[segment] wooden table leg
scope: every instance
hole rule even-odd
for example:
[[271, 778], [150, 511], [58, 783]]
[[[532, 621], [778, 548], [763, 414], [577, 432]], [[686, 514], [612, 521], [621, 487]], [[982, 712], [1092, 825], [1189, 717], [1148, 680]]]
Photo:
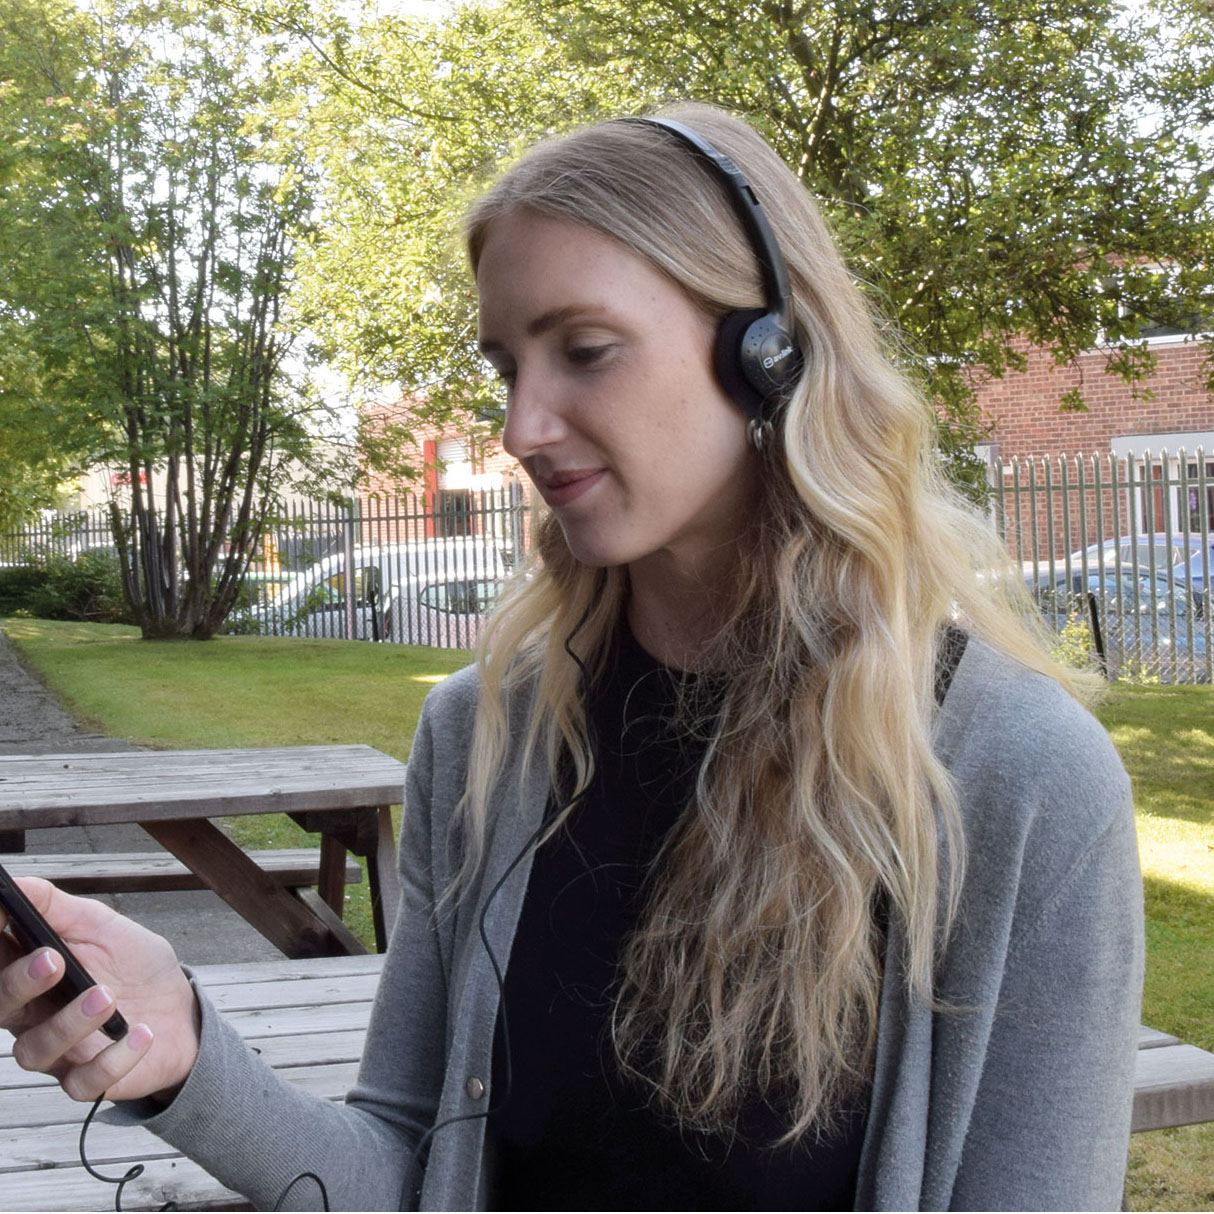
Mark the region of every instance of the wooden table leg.
[[396, 852], [396, 838], [389, 805], [348, 810], [292, 811], [289, 816], [304, 829], [321, 833], [326, 842], [330, 837], [353, 854], [367, 859], [373, 921], [378, 951], [385, 951], [399, 904], [400, 889]]
[[397, 863], [395, 836], [389, 805], [376, 809], [376, 837], [373, 850], [368, 856], [368, 873], [372, 902], [372, 909], [378, 952], [386, 951], [399, 905], [401, 893]]
[[347, 850], [343, 844], [333, 836], [325, 834], [321, 836], [320, 861], [317, 890], [320, 896], [332, 911], [340, 918], [344, 912], [345, 874]]
[[347, 951], [315, 913], [275, 882], [233, 842], [208, 819], [145, 821], [140, 824], [153, 838], [190, 868], [209, 887], [290, 958], [341, 955]]

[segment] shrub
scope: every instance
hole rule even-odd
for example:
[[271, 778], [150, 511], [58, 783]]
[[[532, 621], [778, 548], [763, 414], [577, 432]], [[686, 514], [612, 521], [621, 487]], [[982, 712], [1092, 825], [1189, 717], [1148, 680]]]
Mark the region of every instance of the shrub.
[[40, 567], [44, 576], [41, 584], [33, 587], [23, 606], [38, 618], [133, 624], [135, 620], [124, 598], [117, 555], [105, 549], [81, 553], [76, 559], [59, 556], [47, 557]]
[[1093, 638], [1090, 624], [1085, 609], [1077, 608], [1070, 612], [1054, 647], [1053, 655], [1061, 664], [1078, 669], [1090, 669], [1094, 666], [1093, 651]]
[[12, 615], [22, 612], [29, 613], [31, 600], [45, 585], [47, 580], [47, 571], [44, 565], [36, 564], [19, 565], [0, 567], [0, 615]]

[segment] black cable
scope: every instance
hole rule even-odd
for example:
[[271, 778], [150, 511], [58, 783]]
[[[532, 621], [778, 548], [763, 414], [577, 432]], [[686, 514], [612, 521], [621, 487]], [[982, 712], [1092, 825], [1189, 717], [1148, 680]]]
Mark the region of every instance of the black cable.
[[297, 1174], [282, 1192], [273, 1207], [274, 1212], [282, 1210], [283, 1204], [291, 1190], [300, 1181], [306, 1179], [314, 1181], [320, 1191], [322, 1203], [321, 1209], [327, 1212], [330, 1208], [326, 1186], [316, 1173], [309, 1171]]
[[[500, 1099], [495, 1091], [487, 1109], [454, 1116], [436, 1123], [422, 1135], [410, 1156], [399, 1203], [402, 1209], [406, 1208], [405, 1192], [423, 1153], [439, 1130], [454, 1124], [477, 1119], [486, 1119], [508, 1103], [513, 1080], [508, 1019], [504, 989], [504, 974], [489, 941], [486, 925], [486, 918], [492, 903], [512, 873], [537, 844], [553, 818], [576, 807], [587, 791], [583, 786], [555, 815], [544, 814], [542, 820], [496, 882], [483, 903], [478, 920], [478, 933], [493, 970], [498, 989], [504, 1068], [504, 1080]], [[585, 625], [598, 602], [606, 582], [606, 571], [601, 571], [597, 590], [594, 598], [563, 643], [563, 648], [579, 669], [583, 699], [588, 705], [590, 684], [589, 673], [583, 661], [571, 648], [571, 641]], [[413, 1195], [420, 1200], [420, 1182]]]
[[[104, 1098], [102, 1095], [93, 1104], [83, 1123], [79, 1140], [79, 1153], [82, 1164], [88, 1174], [99, 1181], [117, 1186], [115, 1194], [115, 1211], [122, 1212], [121, 1198], [125, 1186], [145, 1173], [144, 1164], [135, 1164], [121, 1177], [107, 1176], [97, 1171], [88, 1161], [85, 1151], [85, 1141], [88, 1130]], [[173, 1202], [169, 1202], [159, 1208], [163, 1211], [177, 1210], [178, 1206]]]
[[[500, 890], [518, 866], [536, 845], [549, 824], [550, 818], [546, 815], [499, 878], [486, 898], [478, 919], [478, 933], [493, 970], [498, 989], [504, 1063], [504, 1081], [500, 1099], [492, 1100], [488, 1108], [482, 1111], [454, 1116], [434, 1125], [422, 1135], [410, 1156], [404, 1183], [407, 1187], [422, 1153], [439, 1130], [456, 1123], [488, 1117], [502, 1108], [509, 1100], [513, 1080], [508, 1020], [504, 994], [504, 974], [489, 941], [486, 924], [487, 913]], [[98, 1172], [88, 1161], [85, 1151], [86, 1135], [103, 1100], [103, 1095], [94, 1102], [82, 1125], [79, 1141], [79, 1153], [82, 1165], [90, 1176], [104, 1183], [116, 1185], [115, 1211], [122, 1214], [122, 1192], [127, 1184], [145, 1173], [145, 1164], [134, 1164], [122, 1177], [111, 1177]], [[571, 648], [571, 642], [588, 620], [601, 595], [607, 579], [603, 570], [595, 597], [564, 642], [564, 650], [579, 669], [584, 703], [589, 703], [590, 674], [583, 661]], [[302, 1180], [309, 1179], [315, 1182], [320, 1191], [323, 1211], [330, 1209], [327, 1189], [317, 1173], [308, 1171], [297, 1174], [283, 1190], [272, 1209], [280, 1211], [290, 1191]], [[553, 817], [574, 809], [587, 791], [584, 786]], [[178, 1210], [176, 1203], [170, 1202], [160, 1207], [161, 1211]], [[402, 1187], [400, 1206], [404, 1208], [405, 1191]]]
[[[79, 1141], [79, 1153], [82, 1165], [90, 1176], [105, 1183], [117, 1185], [115, 1196], [115, 1211], [124, 1214], [121, 1202], [123, 1190], [128, 1183], [143, 1175], [146, 1170], [144, 1163], [135, 1164], [121, 1177], [106, 1176], [95, 1169], [88, 1160], [85, 1151], [85, 1141], [87, 1133], [105, 1096], [101, 1096], [94, 1102], [82, 1125]], [[306, 1171], [296, 1175], [283, 1190], [273, 1207], [274, 1212], [281, 1210], [290, 1191], [302, 1180], [309, 1179], [315, 1182], [320, 1192], [322, 1203], [321, 1209], [326, 1212], [330, 1209], [327, 1190], [321, 1178], [314, 1172]], [[179, 1209], [176, 1203], [171, 1201], [159, 1207], [160, 1211], [175, 1211]]]

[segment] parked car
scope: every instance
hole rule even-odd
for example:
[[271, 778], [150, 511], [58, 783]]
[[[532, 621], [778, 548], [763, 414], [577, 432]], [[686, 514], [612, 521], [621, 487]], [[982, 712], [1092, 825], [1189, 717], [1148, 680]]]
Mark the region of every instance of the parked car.
[[470, 648], [476, 644], [482, 619], [492, 607], [503, 586], [505, 574], [504, 570], [496, 576], [461, 577], [406, 584], [404, 591], [389, 598], [384, 609], [385, 639], [407, 643], [452, 648]]
[[1168, 573], [1124, 566], [1119, 575], [1113, 567], [1107, 567], [1103, 575], [1097, 570], [1073, 569], [1069, 576], [1061, 569], [1051, 578], [1047, 573], [1025, 579], [1047, 622], [1059, 633], [1072, 619], [1090, 623], [1093, 603], [1110, 676], [1115, 677], [1126, 667], [1157, 677], [1163, 682], [1206, 682], [1210, 680], [1210, 648], [1207, 622], [1198, 616], [1186, 584], [1173, 578], [1169, 585]]
[[1214, 534], [1203, 535], [1192, 531], [1189, 535], [1160, 533], [1108, 540], [1071, 553], [1069, 560], [1073, 571], [1082, 571], [1085, 557], [1089, 572], [1099, 572], [1102, 551], [1105, 572], [1116, 572], [1118, 558], [1122, 567], [1152, 569], [1165, 574], [1170, 568], [1173, 581], [1185, 583], [1199, 607], [1207, 588], [1207, 571], [1214, 576]]
[[358, 547], [353, 550], [353, 562], [348, 577], [346, 553], [338, 550], [290, 578], [272, 600], [250, 610], [248, 630], [276, 635], [373, 640], [462, 649], [476, 644], [481, 620], [503, 586], [508, 570], [500, 547], [488, 537], [468, 536], [400, 544]]

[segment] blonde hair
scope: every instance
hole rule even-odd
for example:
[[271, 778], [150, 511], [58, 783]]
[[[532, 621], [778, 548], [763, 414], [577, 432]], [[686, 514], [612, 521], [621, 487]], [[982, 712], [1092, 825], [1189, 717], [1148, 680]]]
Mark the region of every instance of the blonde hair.
[[[933, 751], [935, 658], [942, 629], [953, 621], [1040, 671], [1055, 670], [1021, 612], [1001, 591], [1008, 559], [986, 522], [946, 484], [934, 460], [932, 414], [895, 365], [809, 194], [759, 135], [732, 116], [698, 105], [669, 110], [736, 162], [757, 192], [788, 264], [796, 323], [808, 350], [807, 368], [783, 413], [765, 463], [753, 534], [738, 557], [736, 605], [712, 657], [726, 691], [689, 807], [665, 843], [643, 920], [625, 945], [613, 1021], [617, 1054], [684, 1126], [728, 1130], [746, 1094], [784, 1092], [792, 1107], [787, 1139], [824, 1127], [870, 1074], [882, 977], [884, 908], [906, 928], [910, 984], [930, 998], [934, 954], [952, 914], [963, 856], [959, 811], [950, 778]], [[474, 268], [494, 219], [522, 208], [597, 228], [666, 273], [711, 316], [764, 304], [756, 257], [715, 175], [669, 135], [643, 123], [608, 122], [539, 145], [517, 162], [470, 210], [466, 238]], [[479, 653], [482, 686], [460, 823], [467, 881], [479, 860], [486, 812], [509, 746], [521, 744], [529, 762], [547, 761], [553, 786], [566, 799], [588, 784], [595, 762], [587, 741], [582, 670], [599, 673], [627, 597], [626, 570], [594, 570], [574, 560], [553, 517], [543, 519], [531, 574], [518, 581], [484, 632]], [[506, 716], [516, 688], [536, 687], [523, 728]]]

